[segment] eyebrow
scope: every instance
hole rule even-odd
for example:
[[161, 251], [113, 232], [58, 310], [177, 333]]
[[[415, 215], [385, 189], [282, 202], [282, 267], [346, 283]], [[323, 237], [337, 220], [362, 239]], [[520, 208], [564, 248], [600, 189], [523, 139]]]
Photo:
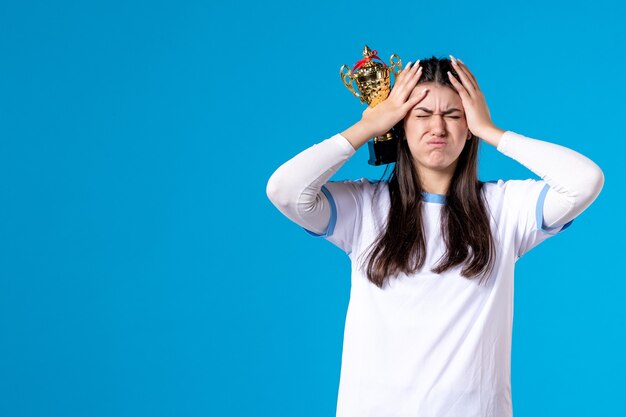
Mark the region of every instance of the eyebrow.
[[[457, 108], [453, 108], [443, 112], [441, 113], [444, 115], [455, 112], [456, 111], [460, 112], [461, 110]], [[423, 107], [417, 107], [413, 109], [416, 110], [421, 110], [431, 114], [433, 114], [433, 111], [427, 108]]]

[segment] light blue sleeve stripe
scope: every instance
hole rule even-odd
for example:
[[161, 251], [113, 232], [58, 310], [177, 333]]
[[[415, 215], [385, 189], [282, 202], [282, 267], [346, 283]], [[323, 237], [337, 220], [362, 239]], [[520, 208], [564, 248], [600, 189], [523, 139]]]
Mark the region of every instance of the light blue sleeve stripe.
[[544, 187], [541, 191], [537, 202], [536, 209], [536, 222], [538, 229], [545, 233], [551, 234], [555, 234], [553, 230], [561, 229], [557, 233], [561, 232], [571, 225], [575, 218], [566, 223], [562, 226], [554, 226], [549, 228], [544, 226], [543, 217], [543, 207], [545, 198], [547, 193], [550, 187], [546, 183]]
[[331, 211], [331, 215], [329, 224], [326, 232], [322, 234], [318, 234], [304, 228], [303, 229], [309, 234], [315, 237], [330, 237], [333, 233], [336, 221], [337, 215], [337, 211], [336, 204], [329, 190], [323, 185], [322, 185], [321, 189], [328, 199]]

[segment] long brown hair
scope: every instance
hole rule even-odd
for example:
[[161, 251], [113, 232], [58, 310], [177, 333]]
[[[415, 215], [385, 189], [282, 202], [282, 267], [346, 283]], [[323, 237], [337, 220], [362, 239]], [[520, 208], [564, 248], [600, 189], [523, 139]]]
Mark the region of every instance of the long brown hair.
[[[487, 208], [481, 192], [484, 182], [478, 181], [478, 153], [480, 140], [472, 134], [460, 154], [441, 212], [441, 234], [446, 246], [446, 251], [431, 271], [438, 274], [463, 263], [461, 275], [469, 279], [480, 276], [479, 285], [491, 273], [495, 259], [495, 245], [491, 230]], [[394, 128], [399, 137], [396, 162], [388, 183], [390, 206], [386, 227], [369, 247], [366, 260], [368, 279], [381, 289], [389, 276], [401, 273], [410, 274], [422, 269], [426, 259], [426, 246], [422, 215], [422, 186], [404, 132], [402, 119]], [[423, 69], [419, 83], [432, 82], [455, 89], [447, 77], [446, 70], [459, 78], [449, 59], [440, 59], [434, 57], [419, 62]]]

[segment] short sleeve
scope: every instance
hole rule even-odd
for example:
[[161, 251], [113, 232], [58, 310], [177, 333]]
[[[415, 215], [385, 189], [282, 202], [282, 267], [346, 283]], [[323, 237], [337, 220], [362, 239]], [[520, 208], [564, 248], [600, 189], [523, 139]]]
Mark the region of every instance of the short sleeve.
[[507, 220], [508, 226], [513, 228], [514, 246], [518, 258], [522, 256], [545, 240], [560, 233], [569, 227], [574, 219], [562, 225], [549, 228], [545, 227], [543, 221], [543, 203], [550, 186], [543, 180], [526, 179], [528, 180], [510, 180], [505, 182], [504, 208], [507, 213]]
[[344, 181], [329, 181], [321, 187], [321, 190], [328, 200], [331, 212], [330, 221], [327, 230], [322, 234], [318, 234], [307, 229], [303, 228], [307, 233], [315, 237], [320, 237], [324, 238], [340, 248], [349, 255], [352, 251], [356, 233], [361, 221], [362, 194], [363, 184], [361, 181], [346, 180]]

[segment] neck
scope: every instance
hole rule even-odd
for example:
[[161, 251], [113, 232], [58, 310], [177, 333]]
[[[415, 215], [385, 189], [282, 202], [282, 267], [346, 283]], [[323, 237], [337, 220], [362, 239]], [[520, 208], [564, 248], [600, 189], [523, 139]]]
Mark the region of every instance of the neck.
[[444, 170], [435, 170], [424, 167], [418, 167], [418, 173], [421, 183], [423, 191], [430, 193], [446, 195], [453, 175], [456, 164], [452, 164]]

